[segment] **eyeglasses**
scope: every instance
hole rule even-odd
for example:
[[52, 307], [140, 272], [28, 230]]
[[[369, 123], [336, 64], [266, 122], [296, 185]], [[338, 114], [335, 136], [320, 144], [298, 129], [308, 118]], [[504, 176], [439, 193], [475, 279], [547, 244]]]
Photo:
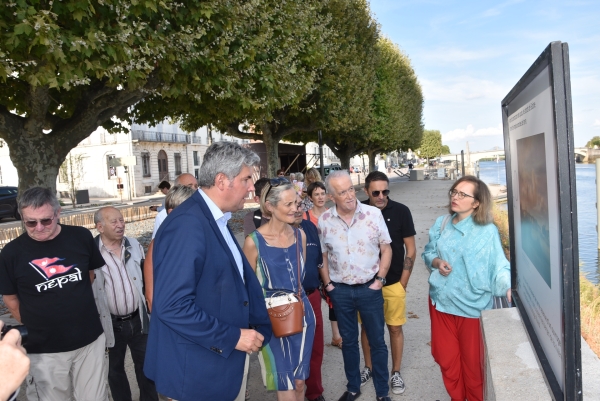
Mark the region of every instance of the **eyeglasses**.
[[289, 180], [285, 178], [281, 177], [278, 177], [274, 178], [270, 178], [269, 183], [270, 181], [270, 185], [266, 195], [265, 194], [265, 199], [267, 198], [272, 188], [275, 187], [282, 185], [290, 184]]
[[455, 196], [460, 200], [464, 199], [465, 197], [469, 197], [475, 199], [475, 197], [471, 195], [461, 192], [455, 190], [451, 190], [450, 192], [449, 190], [449, 197], [451, 198]]
[[355, 193], [355, 188], [353, 186], [348, 189], [341, 192], [337, 193], [337, 196], [341, 197], [345, 197], [346, 195]]
[[51, 225], [53, 221], [56, 217], [56, 215], [55, 215], [51, 218], [44, 219], [38, 220], [29, 220], [24, 222], [25, 226], [30, 227], [28, 228], [33, 228], [37, 227], [38, 223], [45, 227]]
[[388, 188], [387, 190], [379, 191], [373, 191], [371, 192], [372, 196], [376, 197], [380, 197], [379, 196], [382, 192], [384, 196], [388, 196], [390, 192], [390, 191]]

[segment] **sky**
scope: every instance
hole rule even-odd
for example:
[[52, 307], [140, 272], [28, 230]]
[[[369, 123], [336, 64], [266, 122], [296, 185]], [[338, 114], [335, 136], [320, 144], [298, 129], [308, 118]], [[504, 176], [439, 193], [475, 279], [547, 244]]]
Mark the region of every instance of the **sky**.
[[471, 151], [492, 149], [496, 146], [503, 148], [501, 102], [531, 65], [552, 41], [566, 42], [569, 46], [575, 142], [576, 147], [584, 146], [593, 136], [600, 136], [600, 1], [537, 1], [515, 0], [508, 1], [402, 0], [370, 0], [371, 10], [381, 26], [381, 33], [391, 39], [409, 56], [423, 90], [425, 100], [423, 116], [425, 129], [439, 130], [442, 134], [442, 141], [454, 153], [466, 150], [467, 142]]

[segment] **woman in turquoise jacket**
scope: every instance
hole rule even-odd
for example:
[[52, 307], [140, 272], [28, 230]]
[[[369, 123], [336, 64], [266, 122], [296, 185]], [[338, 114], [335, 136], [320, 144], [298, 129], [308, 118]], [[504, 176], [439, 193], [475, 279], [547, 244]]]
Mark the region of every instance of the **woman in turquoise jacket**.
[[431, 273], [429, 279], [430, 289], [429, 306], [432, 336], [432, 355], [440, 366], [445, 386], [453, 401], [483, 401], [483, 352], [479, 318], [482, 310], [491, 309], [494, 296], [507, 296], [509, 301], [511, 297], [510, 265], [503, 252], [498, 231], [493, 223], [491, 195], [485, 183], [473, 176], [465, 176], [454, 183], [449, 192], [449, 215], [439, 217], [429, 232], [430, 240], [421, 256]]

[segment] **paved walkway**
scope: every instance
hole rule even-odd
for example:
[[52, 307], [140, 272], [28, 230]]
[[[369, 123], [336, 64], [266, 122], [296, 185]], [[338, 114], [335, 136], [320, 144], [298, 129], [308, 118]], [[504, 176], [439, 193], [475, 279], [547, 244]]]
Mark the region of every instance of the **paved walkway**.
[[[444, 180], [410, 181], [393, 179], [390, 198], [405, 204], [411, 209], [416, 231], [417, 260], [407, 290], [407, 302], [408, 320], [404, 327], [405, 344], [402, 368], [402, 375], [406, 384], [406, 392], [402, 395], [389, 395], [395, 400], [436, 401], [449, 399], [443, 385], [439, 368], [431, 356], [430, 343], [430, 324], [427, 306], [428, 292], [428, 273], [420, 257], [421, 252], [428, 241], [428, 230], [438, 216], [446, 214], [447, 192], [453, 181]], [[322, 371], [325, 390], [324, 397], [329, 401], [338, 399], [345, 390], [346, 382], [344, 374], [341, 351], [334, 347], [326, 345]], [[252, 356], [248, 384], [251, 401], [276, 400], [276, 393], [265, 391], [262, 381], [257, 356]], [[127, 359], [127, 367], [134, 400], [139, 400], [139, 392], [137, 388], [131, 358]], [[359, 400], [375, 400], [374, 388], [371, 382], [362, 389], [363, 393]], [[331, 341], [331, 328], [327, 319], [328, 313], [325, 303], [322, 303], [324, 316], [325, 338], [326, 342]], [[26, 400], [23, 387], [18, 400]], [[360, 190], [358, 194], [359, 199], [366, 199], [364, 193]], [[235, 237], [241, 242], [244, 237], [240, 234]], [[386, 339], [389, 349], [389, 338], [386, 330]], [[391, 355], [388, 361], [391, 369]]]

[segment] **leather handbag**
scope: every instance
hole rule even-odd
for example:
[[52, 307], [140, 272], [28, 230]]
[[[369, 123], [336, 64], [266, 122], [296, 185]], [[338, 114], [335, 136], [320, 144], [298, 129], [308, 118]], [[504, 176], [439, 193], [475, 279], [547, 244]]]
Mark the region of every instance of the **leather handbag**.
[[266, 299], [266, 304], [271, 323], [274, 336], [278, 338], [285, 337], [303, 332], [304, 320], [304, 306], [301, 295], [301, 285], [300, 276], [301, 272], [300, 263], [300, 256], [299, 247], [302, 242], [297, 230], [296, 235], [296, 244], [298, 272], [297, 271], [298, 287], [298, 293], [275, 292], [272, 296]]

